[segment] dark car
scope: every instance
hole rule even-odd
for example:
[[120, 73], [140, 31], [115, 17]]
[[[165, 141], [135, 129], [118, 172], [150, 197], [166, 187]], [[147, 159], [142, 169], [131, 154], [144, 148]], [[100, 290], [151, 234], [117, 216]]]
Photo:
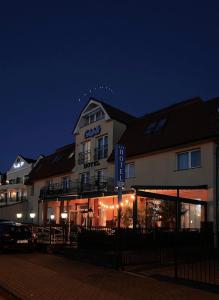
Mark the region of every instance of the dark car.
[[7, 249], [17, 249], [17, 250], [21, 249], [29, 251], [32, 250], [32, 233], [30, 228], [26, 225], [19, 223], [7, 221], [4, 221], [0, 222], [0, 250]]

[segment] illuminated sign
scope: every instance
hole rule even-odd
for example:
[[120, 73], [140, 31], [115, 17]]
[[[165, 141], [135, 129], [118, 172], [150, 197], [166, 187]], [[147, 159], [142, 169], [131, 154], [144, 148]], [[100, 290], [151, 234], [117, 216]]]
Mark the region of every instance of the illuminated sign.
[[99, 166], [100, 165], [99, 161], [94, 161], [96, 162], [85, 163], [84, 165], [84, 169], [92, 167]]
[[117, 187], [121, 187], [125, 182], [125, 165], [126, 153], [126, 149], [124, 145], [120, 145], [119, 144], [115, 145], [115, 182], [117, 186]]
[[16, 170], [17, 169], [23, 166], [24, 164], [24, 163], [22, 160], [21, 162], [17, 161], [17, 163], [14, 163], [13, 166]]
[[100, 125], [98, 126], [93, 128], [86, 131], [85, 132], [84, 137], [86, 138], [90, 138], [101, 133], [101, 127]]

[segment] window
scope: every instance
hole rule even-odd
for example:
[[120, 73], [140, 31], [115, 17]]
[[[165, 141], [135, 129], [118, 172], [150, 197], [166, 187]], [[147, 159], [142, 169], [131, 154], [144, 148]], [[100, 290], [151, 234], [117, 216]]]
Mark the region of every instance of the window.
[[30, 195], [33, 196], [34, 196], [34, 184], [32, 184], [31, 187]]
[[90, 173], [89, 172], [85, 172], [80, 175], [80, 180], [82, 184], [86, 184], [89, 183], [90, 179]]
[[96, 111], [89, 114], [85, 117], [86, 125], [88, 125], [104, 118], [105, 116], [104, 112], [101, 110], [96, 110]]
[[67, 191], [69, 188], [69, 184], [70, 180], [69, 177], [63, 177], [62, 180], [62, 187], [64, 191]]
[[131, 178], [135, 177], [135, 164], [133, 163], [127, 163], [125, 166], [125, 177], [127, 178]]
[[145, 130], [145, 134], [148, 134], [160, 131], [166, 124], [167, 120], [166, 118], [163, 118], [157, 121], [154, 121], [148, 124]]
[[48, 180], [47, 179], [46, 184], [48, 188], [48, 190], [53, 190], [53, 180]]
[[84, 155], [84, 163], [90, 162], [91, 158], [91, 142], [89, 141], [85, 142], [82, 144], [82, 151]]
[[96, 180], [99, 182], [104, 182], [106, 179], [106, 169], [100, 169], [96, 171]]
[[95, 149], [95, 160], [98, 160], [103, 159], [108, 157], [108, 136], [106, 135], [107, 136], [102, 136], [102, 137], [97, 139], [96, 141], [96, 145], [97, 147]]
[[200, 149], [196, 149], [194, 150], [178, 153], [177, 156], [177, 170], [183, 170], [187, 169], [196, 168], [201, 166], [201, 153]]

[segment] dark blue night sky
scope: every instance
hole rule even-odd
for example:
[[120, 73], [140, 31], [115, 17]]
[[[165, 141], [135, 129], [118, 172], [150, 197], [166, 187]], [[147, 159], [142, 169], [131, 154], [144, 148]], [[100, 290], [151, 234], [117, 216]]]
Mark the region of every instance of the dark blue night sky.
[[113, 89], [114, 95], [107, 90], [100, 89], [91, 95], [138, 116], [176, 102], [199, 95], [206, 100], [219, 95], [219, 1], [145, 1], [41, 1], [15, 1], [1, 1], [0, 8], [0, 101], [1, 125], [0, 170], [7, 170], [18, 153], [33, 158], [41, 154], [48, 154], [58, 147], [72, 142], [72, 129], [78, 115], [89, 97], [80, 97], [92, 88], [100, 86], [107, 86]]

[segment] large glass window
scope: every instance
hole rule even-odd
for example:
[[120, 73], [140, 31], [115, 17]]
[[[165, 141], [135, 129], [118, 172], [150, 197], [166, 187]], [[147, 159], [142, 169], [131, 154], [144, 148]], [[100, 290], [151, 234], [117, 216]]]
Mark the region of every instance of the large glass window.
[[91, 161], [91, 141], [87, 141], [81, 144], [81, 152], [79, 153], [78, 162], [80, 164], [82, 164], [87, 163]]
[[91, 143], [92, 142], [88, 141], [82, 144], [84, 156], [84, 163], [90, 162], [91, 158]]
[[98, 160], [103, 159], [108, 157], [108, 136], [106, 135], [101, 137], [96, 140], [96, 145], [97, 147], [95, 149], [95, 160]]
[[127, 163], [125, 166], [125, 177], [127, 178], [131, 178], [135, 177], [135, 164], [133, 163]]
[[183, 170], [192, 168], [196, 168], [201, 166], [201, 153], [200, 149], [196, 149], [194, 150], [178, 153], [177, 156], [177, 170]]

